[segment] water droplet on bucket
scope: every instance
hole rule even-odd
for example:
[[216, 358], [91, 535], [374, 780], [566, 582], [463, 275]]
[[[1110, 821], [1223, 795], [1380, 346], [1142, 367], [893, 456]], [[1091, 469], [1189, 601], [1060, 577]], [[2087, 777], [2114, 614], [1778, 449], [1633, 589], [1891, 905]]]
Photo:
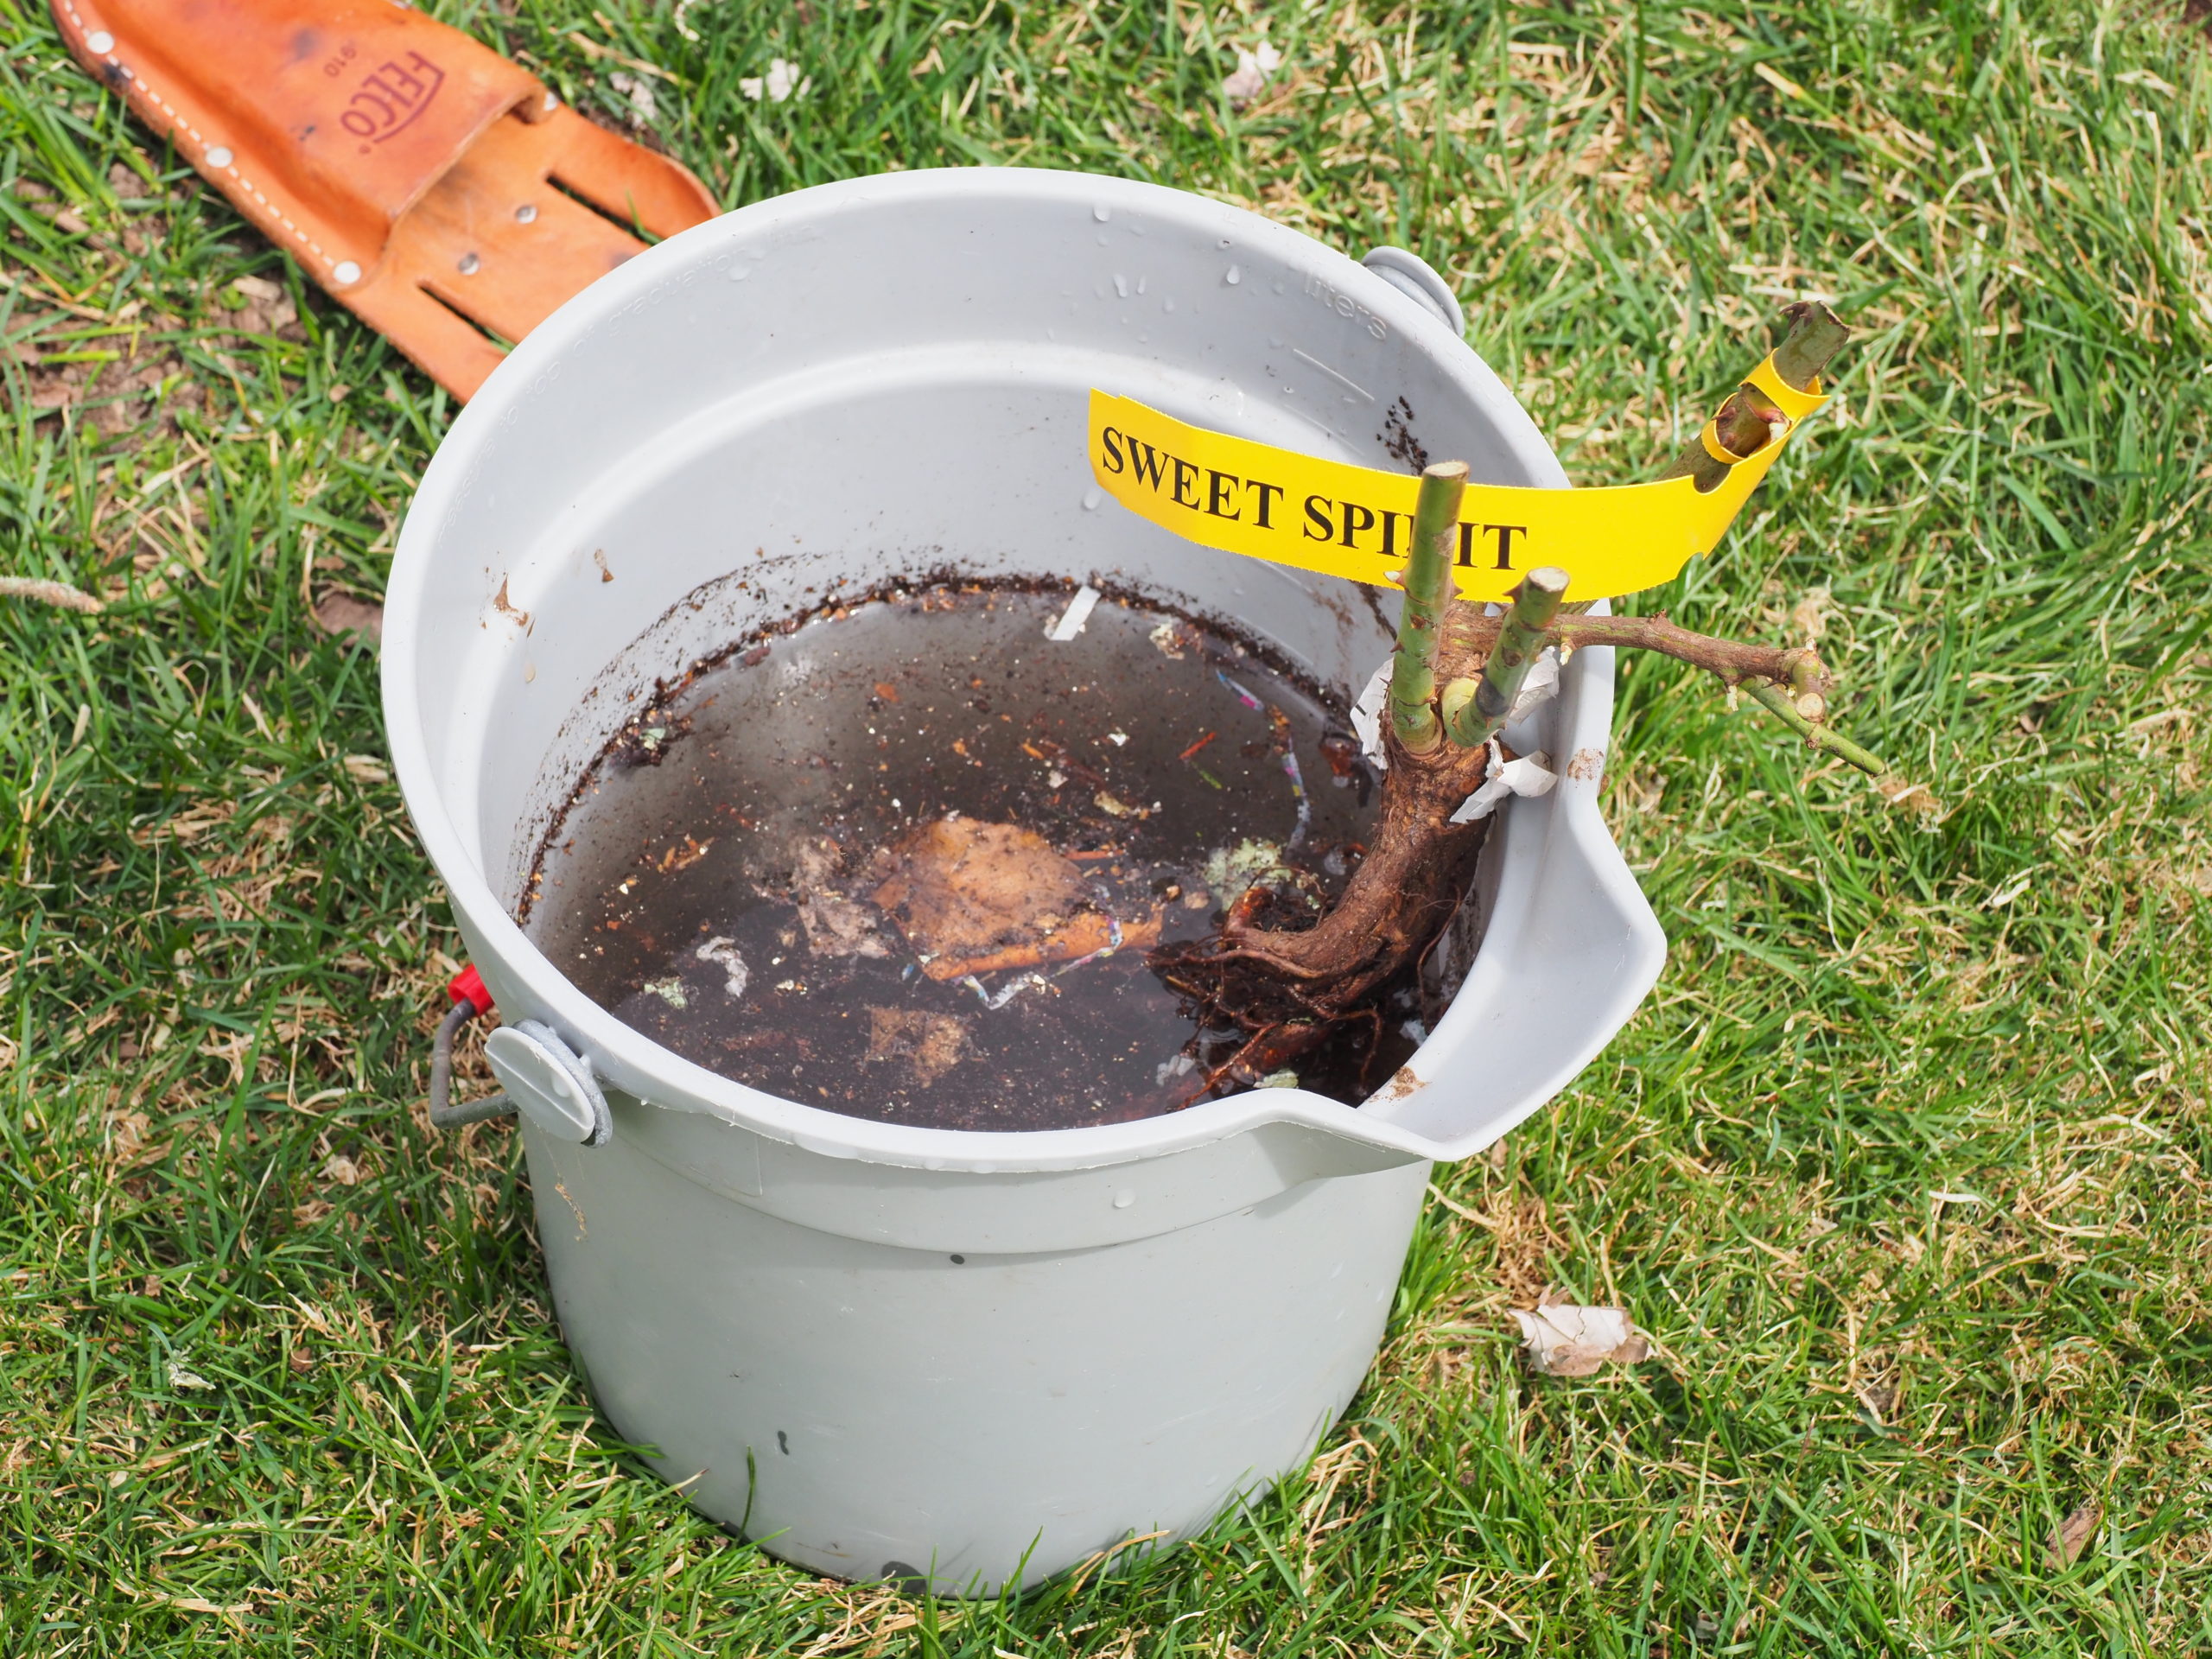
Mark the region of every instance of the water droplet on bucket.
[[1127, 1209], [1134, 1205], [1137, 1197], [1134, 1192], [1125, 1189], [1116, 1193], [1112, 1200], [1113, 1207], [1118, 1210]]
[[1238, 285], [1242, 279], [1241, 267], [1232, 264], [1226, 271], [1224, 280], [1228, 285]]
[[1112, 277], [1117, 296], [1122, 298], [1127, 298], [1130, 292], [1128, 279], [1122, 275], [1117, 273]]
[[728, 280], [734, 283], [746, 281], [751, 273], [747, 266], [741, 264], [733, 265], [728, 271]]
[[1163, 311], [1171, 314], [1176, 310], [1176, 302], [1171, 297], [1163, 301]]
[[1095, 511], [1103, 500], [1103, 493], [1097, 487], [1092, 487], [1086, 492], [1083, 499], [1083, 506], [1087, 511]]
[[1140, 276], [1136, 285], [1136, 293], [1141, 296], [1146, 293], [1148, 283], [1148, 276]]
[[1105, 205], [1094, 205], [1093, 216], [1097, 222], [1105, 223], [1110, 219], [1110, 211]]

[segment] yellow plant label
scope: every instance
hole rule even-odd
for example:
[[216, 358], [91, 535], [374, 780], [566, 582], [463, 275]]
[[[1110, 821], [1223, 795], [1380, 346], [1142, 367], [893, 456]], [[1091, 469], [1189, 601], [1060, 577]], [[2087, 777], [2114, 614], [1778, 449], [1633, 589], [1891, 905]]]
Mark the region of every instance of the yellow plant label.
[[[1088, 441], [1094, 476], [1105, 493], [1142, 518], [1205, 546], [1379, 585], [1394, 586], [1406, 560], [1419, 484], [1416, 477], [1329, 461], [1187, 424], [1131, 399], [1091, 391]], [[1827, 401], [1816, 389], [1801, 392], [1783, 383], [1770, 358], [1745, 378], [1785, 414], [1783, 429], [1749, 459], [1735, 460], [1720, 448], [1713, 426], [1706, 428], [1707, 449], [1732, 464], [1713, 491], [1700, 493], [1691, 478], [1603, 488], [1545, 489], [1469, 483], [1464, 496], [1453, 573], [1461, 595], [1475, 601], [1503, 600], [1527, 570], [1549, 565], [1568, 572], [1570, 597], [1580, 602], [1619, 596], [1666, 582], [1717, 543], [1801, 421]]]

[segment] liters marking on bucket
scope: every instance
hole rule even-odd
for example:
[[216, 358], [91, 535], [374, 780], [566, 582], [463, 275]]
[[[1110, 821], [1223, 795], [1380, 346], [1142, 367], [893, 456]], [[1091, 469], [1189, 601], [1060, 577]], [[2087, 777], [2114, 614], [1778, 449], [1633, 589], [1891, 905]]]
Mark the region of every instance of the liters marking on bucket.
[[[1090, 397], [1089, 454], [1096, 481], [1111, 497], [1147, 520], [1205, 546], [1377, 585], [1394, 586], [1408, 552], [1420, 481], [1415, 477], [1319, 458], [1183, 423], [1136, 401], [1093, 389]], [[1470, 483], [1465, 493], [1453, 571], [1460, 594], [1472, 601], [1503, 600], [1529, 569], [1549, 564], [1567, 570], [1579, 601], [1622, 596], [1665, 582], [1716, 544], [1801, 421], [1828, 400], [1816, 391], [1799, 391], [1781, 380], [1770, 357], [1745, 378], [1784, 413], [1783, 429], [1751, 456], [1734, 462], [1719, 487], [1702, 494], [1690, 477], [1624, 486], [1554, 490]]]

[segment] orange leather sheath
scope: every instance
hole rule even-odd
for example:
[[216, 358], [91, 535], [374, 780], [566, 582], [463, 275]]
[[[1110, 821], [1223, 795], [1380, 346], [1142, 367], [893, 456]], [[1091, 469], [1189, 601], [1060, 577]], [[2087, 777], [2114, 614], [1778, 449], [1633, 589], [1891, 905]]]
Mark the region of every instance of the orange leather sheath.
[[703, 185], [683, 166], [597, 126], [557, 99], [530, 73], [467, 35], [391, 0], [53, 0], [56, 17], [74, 55], [318, 282], [458, 397], [469, 397], [513, 343], [574, 294], [647, 245], [628, 226], [659, 238], [700, 223], [720, 211]]

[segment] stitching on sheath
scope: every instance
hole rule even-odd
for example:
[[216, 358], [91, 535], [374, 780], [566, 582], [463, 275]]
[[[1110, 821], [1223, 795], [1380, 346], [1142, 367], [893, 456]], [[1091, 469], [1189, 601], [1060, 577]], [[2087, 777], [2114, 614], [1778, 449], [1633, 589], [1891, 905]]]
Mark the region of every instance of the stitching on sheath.
[[[327, 267], [334, 269], [337, 262], [233, 165], [219, 169], [228, 174], [281, 225], [295, 242], [310, 251]], [[130, 81], [149, 100], [199, 147], [203, 161], [209, 146], [205, 137], [137, 71], [130, 69], [115, 54], [108, 54], [105, 60], [112, 67], [124, 70]], [[92, 31], [92, 26], [70, 0], [61, 0], [62, 9], [78, 33], [80, 43]]]

